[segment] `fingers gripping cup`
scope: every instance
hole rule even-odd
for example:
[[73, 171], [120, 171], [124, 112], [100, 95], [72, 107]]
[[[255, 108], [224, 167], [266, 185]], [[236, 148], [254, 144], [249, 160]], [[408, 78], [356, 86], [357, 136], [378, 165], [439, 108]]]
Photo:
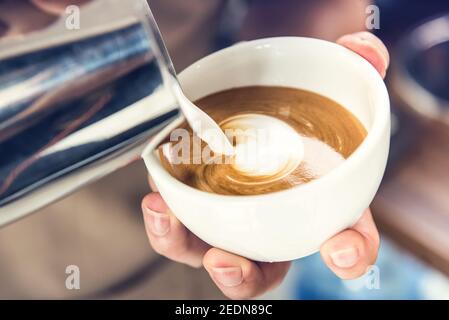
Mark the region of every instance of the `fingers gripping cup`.
[[[169, 134], [184, 121], [180, 118], [152, 139], [142, 155], [149, 172], [162, 196], [171, 210], [187, 228], [210, 245], [259, 261], [282, 261], [296, 259], [317, 251], [323, 242], [342, 230], [354, 224], [371, 202], [378, 188], [385, 168], [389, 145], [389, 99], [384, 83], [373, 67], [358, 55], [336, 44], [316, 39], [287, 37], [264, 39], [241, 43], [208, 56], [194, 64], [180, 74], [180, 80], [188, 98], [195, 101], [219, 123], [222, 129], [252, 129], [234, 137], [234, 154], [227, 164], [199, 164], [200, 168], [211, 177], [207, 184], [189, 184], [167, 168], [160, 151]], [[302, 180], [283, 187], [271, 189], [265, 187], [280, 179], [291, 180], [301, 174]], [[225, 101], [227, 108], [220, 108], [222, 115], [207, 111], [218, 101]], [[267, 137], [251, 134], [260, 130], [269, 133]], [[272, 109], [269, 101], [280, 104], [280, 108]], [[191, 167], [183, 167], [184, 173]], [[300, 172], [298, 168], [308, 169]]]

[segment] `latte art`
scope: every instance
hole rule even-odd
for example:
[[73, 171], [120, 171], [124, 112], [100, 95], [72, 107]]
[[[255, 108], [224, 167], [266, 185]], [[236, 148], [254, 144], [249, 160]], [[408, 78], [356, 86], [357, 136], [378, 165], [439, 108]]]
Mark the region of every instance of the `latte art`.
[[[208, 192], [229, 195], [247, 195], [268, 193], [285, 189], [319, 178], [332, 170], [344, 161], [364, 139], [366, 132], [362, 124], [347, 110], [333, 101], [317, 94], [302, 90], [279, 87], [244, 87], [219, 92], [194, 102], [205, 111], [217, 122], [233, 144], [235, 154], [227, 157], [212, 153], [202, 141], [197, 138], [189, 131], [188, 138], [181, 141], [168, 141], [160, 146], [159, 153], [162, 164], [172, 176], [190, 186]], [[184, 161], [177, 161], [181, 155]], [[185, 124], [183, 128], [188, 129]]]
[[258, 114], [244, 114], [231, 117], [222, 122], [220, 126], [231, 141], [235, 141], [234, 154], [231, 158], [230, 162], [233, 169], [245, 176], [257, 177], [257, 176], [276, 179], [288, 174], [296, 168], [301, 162], [303, 155], [303, 146], [301, 136], [292, 128], [284, 122], [274, 117]]

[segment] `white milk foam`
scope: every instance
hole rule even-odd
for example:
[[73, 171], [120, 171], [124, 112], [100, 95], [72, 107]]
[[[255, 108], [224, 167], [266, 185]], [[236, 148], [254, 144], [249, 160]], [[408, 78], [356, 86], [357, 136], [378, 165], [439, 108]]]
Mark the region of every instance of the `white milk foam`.
[[232, 140], [236, 141], [234, 152], [234, 159], [233, 163], [234, 169], [247, 176], [272, 176], [278, 179], [288, 174], [298, 167], [304, 156], [304, 146], [301, 135], [296, 132], [293, 128], [283, 121], [270, 116], [259, 114], [244, 114], [229, 118], [220, 124], [226, 135]]

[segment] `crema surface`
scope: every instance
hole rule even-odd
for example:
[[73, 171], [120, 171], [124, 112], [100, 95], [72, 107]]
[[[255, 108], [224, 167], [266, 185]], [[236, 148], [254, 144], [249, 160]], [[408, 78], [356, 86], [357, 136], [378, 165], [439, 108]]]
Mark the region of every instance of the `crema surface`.
[[169, 140], [165, 141], [158, 149], [160, 160], [167, 171], [178, 180], [194, 188], [213, 193], [228, 195], [248, 195], [263, 194], [282, 190], [317, 179], [334, 169], [355, 151], [367, 134], [365, 129], [358, 119], [342, 106], [330, 99], [309, 91], [283, 87], [261, 86], [252, 86], [231, 89], [212, 94], [194, 102], [219, 124], [233, 143], [236, 153], [230, 157], [214, 154], [198, 137], [194, 136], [186, 124], [173, 132]]

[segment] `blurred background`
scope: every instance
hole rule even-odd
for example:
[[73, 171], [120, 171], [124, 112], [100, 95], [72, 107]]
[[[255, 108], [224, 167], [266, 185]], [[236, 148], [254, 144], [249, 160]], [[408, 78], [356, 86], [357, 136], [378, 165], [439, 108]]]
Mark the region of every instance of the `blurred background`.
[[[296, 261], [282, 285], [263, 297], [285, 299], [449, 299], [449, 33], [449, 2], [432, 0], [422, 1], [391, 0], [207, 0], [148, 0], [178, 71], [209, 53], [239, 41], [270, 36], [309, 36], [334, 41], [343, 34], [369, 29], [384, 41], [391, 53], [391, 66], [386, 80], [391, 95], [393, 119], [391, 154], [385, 178], [371, 209], [382, 234], [382, 243], [376, 267], [358, 280], [342, 281], [332, 274], [321, 261], [318, 254]], [[172, 262], [152, 252], [145, 235], [140, 207], [141, 198], [149, 192], [143, 163], [136, 162], [23, 219], [0, 229], [0, 298], [64, 298], [209, 299], [224, 298], [202, 269], [195, 269]], [[89, 6], [93, 0], [0, 0], [0, 42], [25, 36], [48, 28], [58, 21], [69, 4]], [[81, 271], [81, 290], [67, 290], [65, 286], [67, 265], [78, 265]]]

